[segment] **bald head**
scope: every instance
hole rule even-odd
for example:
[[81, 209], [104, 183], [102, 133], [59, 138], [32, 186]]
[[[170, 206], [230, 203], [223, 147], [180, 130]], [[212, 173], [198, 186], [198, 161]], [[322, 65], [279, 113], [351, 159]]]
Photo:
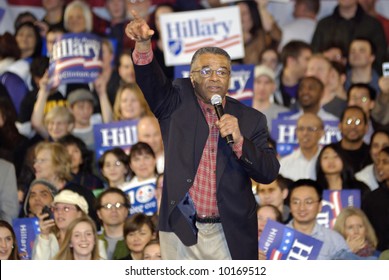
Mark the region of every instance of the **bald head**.
[[150, 145], [157, 157], [163, 153], [163, 146], [162, 137], [158, 120], [153, 116], [144, 116], [139, 120], [137, 128], [138, 137], [138, 141], [140, 142], [144, 142]]

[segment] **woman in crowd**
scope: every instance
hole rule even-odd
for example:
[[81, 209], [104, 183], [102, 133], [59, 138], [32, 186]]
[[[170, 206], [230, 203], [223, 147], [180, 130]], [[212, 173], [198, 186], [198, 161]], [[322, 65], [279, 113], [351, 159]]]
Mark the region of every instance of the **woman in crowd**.
[[389, 133], [384, 130], [375, 130], [371, 137], [370, 146], [370, 155], [373, 161], [373, 163], [367, 166], [363, 169], [355, 174], [356, 179], [368, 185], [371, 190], [377, 189], [381, 180], [381, 179], [377, 171], [377, 161], [378, 155], [382, 148], [389, 146]]
[[125, 241], [130, 253], [125, 259], [130, 260], [139, 260], [143, 259], [143, 251], [147, 243], [156, 238], [156, 234], [155, 230], [154, 225], [149, 217], [142, 213], [136, 213], [128, 218], [125, 222], [124, 229], [124, 235]]
[[28, 21], [19, 25], [15, 32], [15, 38], [19, 47], [21, 51], [21, 58], [26, 60], [29, 63], [31, 63], [33, 58], [41, 55], [42, 49], [42, 40], [39, 31], [38, 27], [32, 22]]
[[342, 158], [342, 153], [339, 149], [336, 144], [329, 144], [324, 146], [319, 154], [316, 164], [316, 173], [317, 181], [324, 189], [335, 190], [352, 189], [356, 189], [361, 191], [361, 198], [365, 197], [370, 191], [369, 187], [363, 183], [355, 179], [351, 170], [346, 161]]
[[104, 185], [100, 178], [93, 174], [92, 169], [93, 160], [93, 156], [92, 152], [88, 150], [85, 144], [82, 140], [76, 137], [71, 134], [69, 134], [59, 139], [59, 143], [65, 146], [70, 156], [71, 160], [71, 172], [73, 176], [71, 181], [77, 184], [85, 187], [91, 190], [99, 189], [103, 189]]
[[70, 33], [78, 33], [91, 32], [93, 28], [93, 15], [90, 8], [86, 2], [76, 0], [67, 5], [65, 9], [64, 16], [64, 26], [66, 30]]
[[7, 222], [3, 220], [0, 220], [0, 260], [19, 260], [20, 258], [18, 252], [18, 247], [16, 237], [13, 229], [11, 225]]
[[102, 176], [106, 179], [108, 187], [120, 187], [127, 181], [127, 177], [129, 174], [129, 161], [128, 157], [124, 151], [120, 148], [117, 147], [112, 149], [105, 151], [98, 161], [98, 166]]
[[72, 221], [69, 225], [66, 231], [63, 242], [57, 254], [53, 259], [60, 260], [98, 260], [102, 259], [99, 254], [99, 244], [97, 232], [95, 224], [93, 220], [86, 216], [83, 216]]
[[335, 224], [333, 229], [341, 234], [345, 239], [348, 245], [352, 252], [359, 256], [364, 257], [368, 257], [373, 256], [378, 257], [379, 255], [378, 251], [376, 251], [377, 242], [377, 238], [374, 230], [368, 219], [363, 211], [357, 208], [351, 207], [346, 208], [342, 209], [336, 220]]
[[161, 260], [161, 253], [159, 240], [155, 239], [150, 241], [149, 241], [144, 248], [143, 253], [143, 260]]

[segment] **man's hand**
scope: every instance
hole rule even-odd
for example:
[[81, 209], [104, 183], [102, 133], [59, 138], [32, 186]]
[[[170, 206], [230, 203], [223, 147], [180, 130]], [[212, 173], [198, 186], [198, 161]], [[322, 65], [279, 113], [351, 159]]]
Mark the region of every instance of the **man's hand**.
[[145, 42], [150, 40], [150, 39], [154, 34], [154, 30], [150, 29], [150, 28], [146, 21], [138, 15], [138, 13], [134, 10], [132, 10], [131, 13], [134, 19], [126, 26], [125, 32], [128, 37], [133, 40], [137, 42]]
[[239, 143], [243, 140], [243, 136], [242, 136], [239, 128], [238, 119], [234, 116], [228, 114], [224, 114], [220, 119], [220, 120], [216, 122], [216, 126], [220, 129], [220, 134], [223, 138], [230, 134], [231, 134], [233, 138], [235, 143]]

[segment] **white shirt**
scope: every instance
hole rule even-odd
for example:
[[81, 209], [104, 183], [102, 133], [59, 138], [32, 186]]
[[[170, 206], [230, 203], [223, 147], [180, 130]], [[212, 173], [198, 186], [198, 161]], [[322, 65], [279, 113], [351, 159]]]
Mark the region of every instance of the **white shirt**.
[[317, 159], [320, 152], [319, 148], [317, 152], [314, 157], [309, 160], [306, 159], [302, 153], [300, 148], [297, 149], [290, 154], [280, 159], [280, 169], [279, 173], [283, 176], [292, 180], [295, 181], [299, 179], [309, 179], [316, 180], [316, 173], [315, 168]]
[[374, 165], [372, 164], [370, 164], [355, 174], [355, 178], [360, 181], [364, 183], [369, 186], [369, 187], [372, 191], [378, 188], [380, 186], [379, 185], [375, 176], [374, 171]]

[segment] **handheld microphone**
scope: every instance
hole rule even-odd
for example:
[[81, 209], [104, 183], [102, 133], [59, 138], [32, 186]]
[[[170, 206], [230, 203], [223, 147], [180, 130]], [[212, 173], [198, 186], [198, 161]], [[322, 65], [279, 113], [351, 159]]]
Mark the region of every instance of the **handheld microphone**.
[[[224, 114], [224, 110], [222, 106], [222, 97], [219, 95], [216, 94], [211, 97], [211, 103], [214, 107], [219, 120]], [[230, 134], [225, 137], [227, 144], [233, 144], [234, 142], [233, 138], [231, 134]]]

